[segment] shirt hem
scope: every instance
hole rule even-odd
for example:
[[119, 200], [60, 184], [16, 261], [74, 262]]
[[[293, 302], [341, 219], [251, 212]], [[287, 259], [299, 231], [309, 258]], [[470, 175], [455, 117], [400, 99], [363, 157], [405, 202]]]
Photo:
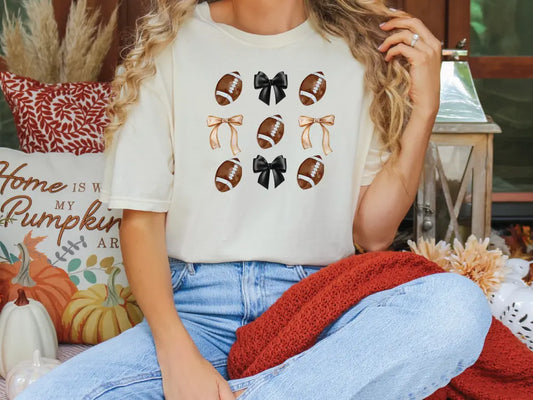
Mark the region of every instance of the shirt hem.
[[135, 199], [127, 197], [117, 196], [111, 196], [107, 193], [101, 191], [101, 195], [99, 199], [102, 203], [106, 203], [108, 208], [132, 209], [144, 211], [151, 211], [164, 212], [168, 211], [171, 203], [172, 202], [164, 200], [148, 199]]
[[262, 254], [258, 252], [253, 255], [250, 253], [240, 252], [234, 255], [228, 254], [214, 256], [205, 253], [187, 254], [174, 249], [168, 251], [168, 256], [174, 259], [187, 263], [210, 264], [237, 263], [251, 263], [255, 261], [276, 264], [282, 264], [288, 266], [297, 266], [295, 265], [314, 267], [324, 267], [348, 257], [354, 255], [356, 250], [352, 242], [352, 246], [344, 252], [340, 253], [338, 257], [329, 258], [316, 255], [307, 256], [299, 255], [296, 256], [292, 255], [288, 256], [282, 255]]

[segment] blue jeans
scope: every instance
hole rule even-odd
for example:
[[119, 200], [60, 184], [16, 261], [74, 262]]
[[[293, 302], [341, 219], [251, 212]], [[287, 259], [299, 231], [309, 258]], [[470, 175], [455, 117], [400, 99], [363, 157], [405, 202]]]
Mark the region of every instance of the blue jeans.
[[[252, 376], [228, 381], [232, 391], [246, 389], [237, 400], [356, 399], [360, 400], [423, 399], [441, 387], [476, 361], [480, 354], [492, 319], [487, 300], [480, 288], [469, 279], [454, 273], [439, 273], [417, 279], [388, 290], [375, 293], [363, 299], [326, 328], [312, 347], [278, 365]], [[320, 266], [282, 264], [258, 261], [215, 263], [188, 263], [169, 257], [176, 306], [181, 319], [202, 355], [227, 379], [227, 355], [235, 339], [235, 330], [258, 317], [292, 285], [319, 270]], [[61, 365], [29, 387], [17, 400], [163, 399], [162, 382], [152, 337], [148, 323], [144, 321], [116, 337], [91, 348]]]

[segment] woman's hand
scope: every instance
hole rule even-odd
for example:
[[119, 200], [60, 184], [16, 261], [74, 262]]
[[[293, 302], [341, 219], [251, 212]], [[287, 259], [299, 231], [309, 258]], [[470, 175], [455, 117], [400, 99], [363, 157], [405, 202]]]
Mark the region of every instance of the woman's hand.
[[410, 73], [412, 80], [410, 95], [413, 105], [413, 112], [431, 116], [435, 116], [438, 110], [440, 101], [440, 82], [441, 52], [442, 46], [440, 42], [419, 19], [402, 17], [392, 19], [381, 25], [381, 29], [388, 31], [398, 28], [398, 31], [390, 35], [380, 46], [378, 50], [386, 53], [385, 60], [390, 61], [394, 56], [403, 55], [407, 59], [410, 65]]
[[163, 391], [166, 400], [235, 400], [235, 396], [231, 390], [228, 383], [213, 366], [213, 365], [202, 356], [196, 348], [187, 347], [183, 347], [173, 355], [168, 352], [164, 352], [159, 358], [163, 382]]

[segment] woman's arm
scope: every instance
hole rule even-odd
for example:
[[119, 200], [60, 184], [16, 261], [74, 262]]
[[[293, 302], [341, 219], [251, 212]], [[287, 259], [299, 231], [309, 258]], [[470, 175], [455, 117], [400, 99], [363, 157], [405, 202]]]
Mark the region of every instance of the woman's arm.
[[234, 396], [230, 389], [229, 385], [213, 366], [202, 356], [183, 324], [175, 307], [166, 242], [166, 213], [124, 209], [120, 232], [120, 238], [125, 268], [131, 289], [151, 329], [155, 344], [157, 356], [163, 379], [163, 388], [166, 400], [182, 399], [233, 400]]
[[360, 246], [369, 251], [385, 250], [389, 247], [393, 240], [399, 225], [405, 216], [415, 198], [424, 161], [425, 152], [427, 147], [435, 118], [434, 114], [414, 113], [406, 127], [401, 140], [402, 149], [396, 164], [396, 173], [400, 173], [407, 186], [406, 188], [399, 178], [387, 168], [383, 167], [369, 186], [362, 186], [360, 190], [358, 204], [354, 222], [354, 241]]
[[183, 325], [175, 308], [174, 304], [169, 263], [167, 254], [165, 236], [165, 227], [166, 213], [124, 209], [120, 232], [120, 239], [127, 277], [133, 293], [151, 328], [156, 346], [163, 347], [179, 342], [186, 346], [190, 346], [194, 344]]
[[[395, 165], [395, 173], [389, 168], [383, 167], [369, 186], [361, 188], [353, 225], [354, 242], [369, 251], [386, 250], [392, 242], [398, 227], [415, 198], [427, 148], [432, 130], [439, 107], [440, 87], [441, 44], [420, 20], [415, 18], [393, 18], [380, 27], [386, 31], [397, 29], [396, 33], [390, 35], [377, 50], [386, 53], [385, 60], [390, 61], [397, 56], [403, 56], [409, 61], [410, 67], [411, 84], [410, 96], [413, 107], [411, 117], [403, 133], [401, 140], [401, 151]], [[415, 34], [419, 35], [419, 40], [413, 40]], [[390, 163], [390, 158], [385, 164]], [[401, 180], [396, 174], [400, 174]]]

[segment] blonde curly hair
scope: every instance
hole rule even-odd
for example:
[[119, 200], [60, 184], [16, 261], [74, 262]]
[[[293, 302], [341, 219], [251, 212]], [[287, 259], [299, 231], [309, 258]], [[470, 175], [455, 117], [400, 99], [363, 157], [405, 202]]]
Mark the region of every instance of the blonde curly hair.
[[[390, 165], [393, 165], [401, 149], [400, 139], [413, 107], [408, 96], [411, 85], [408, 62], [402, 57], [396, 57], [388, 62], [384, 60], [384, 55], [376, 49], [391, 33], [382, 30], [378, 25], [394, 17], [411, 16], [404, 12], [391, 9], [386, 6], [384, 0], [304, 0], [310, 21], [314, 27], [325, 37], [329, 34], [343, 38], [348, 44], [354, 57], [366, 67], [365, 80], [367, 87], [374, 95], [370, 110], [370, 116], [375, 125], [386, 150], [391, 152]], [[138, 20], [135, 44], [124, 60], [121, 70], [111, 83], [113, 95], [106, 111], [111, 121], [104, 133], [106, 149], [110, 147], [113, 136], [126, 120], [129, 106], [137, 102], [139, 94], [139, 86], [142, 80], [156, 73], [155, 56], [174, 40], [183, 22], [193, 14], [197, 0], [153, 0], [151, 10]]]

